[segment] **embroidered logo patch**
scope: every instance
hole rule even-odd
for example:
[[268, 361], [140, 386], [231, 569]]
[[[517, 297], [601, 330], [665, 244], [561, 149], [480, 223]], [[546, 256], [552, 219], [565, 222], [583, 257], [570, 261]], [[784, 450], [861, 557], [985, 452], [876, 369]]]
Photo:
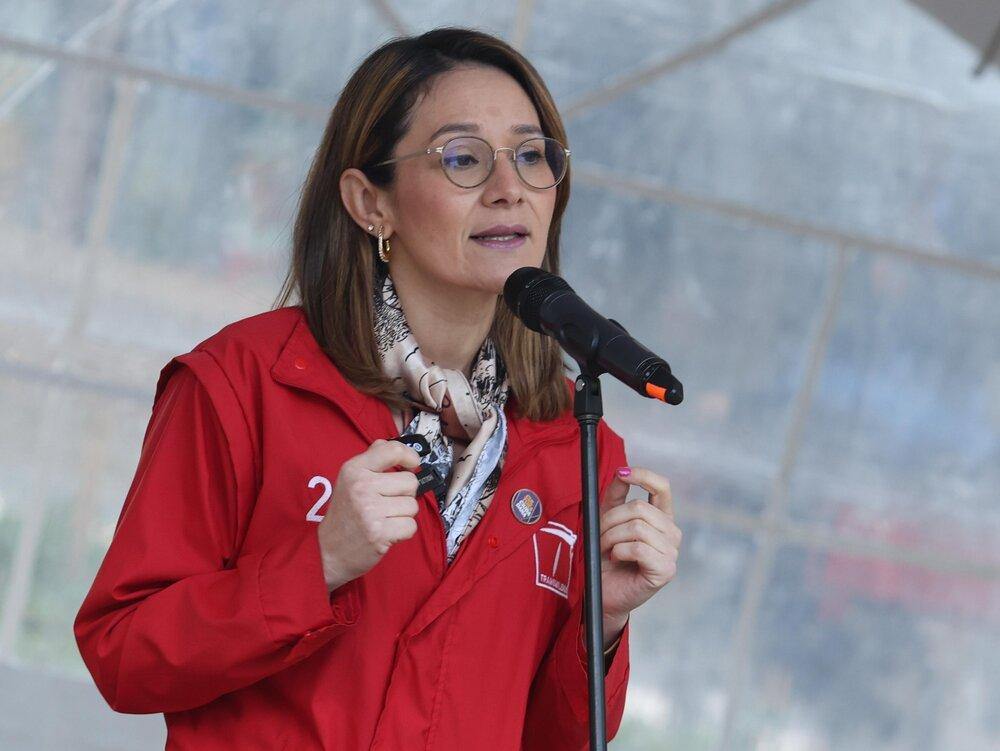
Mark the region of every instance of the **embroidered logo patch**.
[[533, 524], [539, 520], [542, 512], [542, 504], [538, 495], [533, 491], [529, 489], [520, 489], [512, 496], [511, 503], [511, 508], [514, 515], [521, 522], [528, 525]]
[[546, 525], [533, 534], [536, 570], [536, 585], [550, 590], [568, 599], [570, 581], [575, 544], [578, 536], [569, 528], [557, 522], [549, 521]]

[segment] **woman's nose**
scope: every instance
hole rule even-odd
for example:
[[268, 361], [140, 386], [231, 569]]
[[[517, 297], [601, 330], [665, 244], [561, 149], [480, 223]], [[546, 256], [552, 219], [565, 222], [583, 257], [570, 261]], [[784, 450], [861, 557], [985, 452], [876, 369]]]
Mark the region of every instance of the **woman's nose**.
[[496, 153], [492, 173], [488, 181], [488, 194], [496, 193], [502, 195], [510, 201], [518, 200], [523, 189], [523, 185], [514, 163], [513, 151], [501, 150]]

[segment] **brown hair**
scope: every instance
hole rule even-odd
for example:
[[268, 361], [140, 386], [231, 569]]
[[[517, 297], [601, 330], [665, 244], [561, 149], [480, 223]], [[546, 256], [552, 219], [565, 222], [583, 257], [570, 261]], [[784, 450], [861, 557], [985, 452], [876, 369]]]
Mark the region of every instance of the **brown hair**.
[[[536, 70], [522, 55], [501, 39], [474, 29], [444, 27], [415, 36], [394, 38], [368, 55], [344, 87], [332, 111], [303, 187], [294, 228], [290, 264], [274, 308], [285, 306], [293, 292], [297, 292], [308, 324], [319, 344], [349, 382], [358, 389], [402, 410], [406, 402], [383, 373], [374, 335], [373, 285], [377, 272], [376, 240], [356, 224], [341, 200], [338, 180], [345, 169], [357, 165], [376, 186], [384, 187], [392, 183], [395, 165], [371, 166], [392, 156], [392, 151], [411, 125], [413, 105], [429, 88], [435, 76], [464, 64], [490, 64], [516, 79], [535, 105], [544, 134], [568, 145], [562, 121], [550, 93]], [[570, 393], [561, 351], [555, 340], [532, 331], [516, 318], [499, 298], [491, 330], [509, 377], [510, 396], [520, 414], [531, 420], [551, 420], [570, 407]], [[558, 274], [559, 240], [562, 215], [569, 199], [569, 171], [559, 184], [541, 269]]]

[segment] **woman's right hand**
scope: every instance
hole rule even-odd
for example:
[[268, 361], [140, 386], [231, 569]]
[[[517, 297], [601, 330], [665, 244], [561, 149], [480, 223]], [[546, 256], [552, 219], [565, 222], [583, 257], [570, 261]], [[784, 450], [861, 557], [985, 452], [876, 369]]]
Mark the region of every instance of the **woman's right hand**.
[[396, 466], [417, 470], [422, 460], [417, 451], [397, 441], [377, 439], [367, 450], [350, 458], [341, 465], [323, 520], [317, 525], [325, 579], [329, 592], [363, 574], [376, 564], [395, 542], [413, 537], [417, 528], [415, 517], [420, 506], [415, 498], [419, 480], [412, 471], [387, 471]]

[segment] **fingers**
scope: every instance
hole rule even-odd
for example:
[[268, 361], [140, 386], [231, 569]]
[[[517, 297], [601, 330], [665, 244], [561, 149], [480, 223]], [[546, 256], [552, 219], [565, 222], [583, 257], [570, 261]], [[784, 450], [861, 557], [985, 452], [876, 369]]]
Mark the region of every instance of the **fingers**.
[[382, 504], [382, 508], [385, 518], [404, 517], [414, 517], [418, 515], [419, 511], [419, 503], [411, 496], [401, 496], [386, 496]]
[[602, 532], [615, 526], [628, 523], [635, 519], [640, 520], [664, 534], [670, 534], [672, 528], [677, 529], [673, 519], [651, 505], [640, 501], [633, 501], [613, 508], [601, 515], [600, 520], [600, 527]]
[[677, 571], [676, 556], [668, 556], [664, 558], [659, 552], [643, 541], [634, 541], [616, 544], [608, 557], [617, 561], [632, 561], [638, 564], [643, 573], [657, 588], [674, 579]]
[[621, 505], [625, 503], [629, 487], [629, 484], [625, 482], [616, 474], [606, 489], [600, 504], [602, 511]]
[[[668, 479], [649, 470], [639, 467], [632, 467], [631, 473], [623, 478], [616, 476], [617, 488], [613, 482], [607, 494], [612, 502], [602, 509], [600, 525], [603, 534], [614, 527], [624, 525], [626, 529], [633, 530], [640, 524], [647, 525], [658, 533], [667, 544], [679, 546], [682, 535], [674, 521], [672, 497]], [[622, 496], [627, 494], [630, 485], [637, 485], [647, 490], [649, 497], [649, 503], [617, 502]], [[638, 539], [627, 535], [620, 540]], [[612, 495], [611, 488], [616, 488]]]
[[385, 539], [388, 543], [393, 544], [412, 537], [417, 532], [417, 523], [415, 519], [408, 517], [400, 516], [386, 517], [383, 521], [382, 531]]
[[611, 555], [617, 560], [630, 560], [642, 564], [645, 568], [652, 569], [657, 565], [658, 559], [661, 552], [656, 549], [644, 541], [626, 541], [617, 544]]
[[382, 472], [395, 466], [400, 466], [410, 469], [417, 469], [421, 463], [421, 458], [416, 450], [398, 441], [390, 441], [383, 439], [376, 439], [366, 451], [356, 457], [359, 466], [374, 472]]
[[625, 522], [611, 526], [603, 530], [600, 536], [599, 546], [602, 554], [618, 544], [636, 541], [643, 542], [666, 556], [676, 559], [682, 536], [680, 529], [673, 525], [666, 530], [658, 528], [645, 519], [634, 518]]
[[631, 467], [631, 473], [625, 477], [620, 479], [616, 473], [616, 480], [620, 480], [629, 485], [638, 485], [649, 493], [649, 504], [658, 509], [671, 518], [674, 518], [673, 501], [670, 486], [668, 479], [648, 469], [641, 467]]
[[399, 471], [397, 472], [383, 472], [374, 478], [374, 486], [379, 494], [383, 496], [397, 496], [406, 495], [415, 497], [419, 488], [419, 481], [415, 473], [408, 471]]

